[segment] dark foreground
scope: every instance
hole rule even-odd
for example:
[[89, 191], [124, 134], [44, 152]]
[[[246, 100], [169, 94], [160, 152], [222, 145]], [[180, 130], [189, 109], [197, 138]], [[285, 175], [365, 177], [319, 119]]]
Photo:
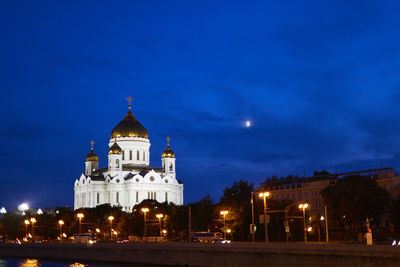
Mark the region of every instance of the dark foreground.
[[108, 243], [99, 243], [91, 245], [64, 243], [66, 244], [50, 243], [48, 244], [0, 244], [0, 258], [30, 258], [52, 260], [105, 262], [112, 263], [120, 263], [185, 266], [227, 266], [231, 267], [240, 266], [350, 266], [400, 266], [400, 248], [388, 246], [340, 245], [314, 244], [296, 244], [274, 243], [266, 245], [261, 243], [207, 244], [177, 243], [130, 243], [126, 244]]

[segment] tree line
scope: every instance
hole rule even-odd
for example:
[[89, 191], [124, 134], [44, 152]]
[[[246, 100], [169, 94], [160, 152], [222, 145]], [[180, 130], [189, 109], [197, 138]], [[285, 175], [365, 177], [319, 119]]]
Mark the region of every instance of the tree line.
[[[79, 232], [79, 220], [76, 215], [82, 212], [84, 216], [81, 221], [82, 232], [97, 231], [107, 236], [111, 226], [118, 234], [118, 238], [127, 238], [131, 236], [143, 236], [145, 223], [142, 208], [146, 206], [149, 210], [146, 215], [147, 236], [159, 236], [161, 226], [169, 240], [189, 240], [189, 209], [191, 216], [191, 232], [201, 231], [224, 232], [224, 220], [220, 213], [221, 210], [227, 210], [226, 221], [226, 227], [231, 230], [227, 238], [236, 241], [252, 241], [250, 229], [252, 221], [252, 212], [251, 197], [255, 186], [246, 181], [240, 180], [225, 188], [222, 196], [217, 203], [208, 195], [196, 202], [180, 206], [169, 203], [160, 203], [154, 200], [146, 200], [134, 206], [131, 212], [125, 212], [119, 207], [112, 206], [108, 204], [100, 205], [95, 208], [86, 208], [73, 211], [67, 207], [58, 207], [44, 210], [42, 214], [36, 214], [34, 210], [27, 210], [23, 216], [18, 210], [0, 216], [0, 234], [4, 235], [11, 239], [24, 236], [27, 230], [31, 232], [31, 224], [27, 227], [24, 223], [25, 219], [35, 217], [34, 231], [35, 235], [47, 238], [57, 238], [60, 233], [58, 221], [63, 220], [62, 232], [69, 236]], [[391, 199], [389, 192], [378, 186], [375, 180], [362, 176], [355, 175], [345, 177], [340, 179], [320, 192], [329, 214], [329, 227], [333, 232], [340, 232], [333, 237], [339, 240], [359, 240], [360, 233], [364, 232], [366, 219], [371, 219], [373, 228], [396, 232], [400, 231], [400, 199]], [[303, 221], [295, 218], [301, 217], [302, 213], [291, 200], [278, 200], [271, 197], [268, 201], [268, 211], [281, 211], [292, 205], [287, 214], [296, 219], [291, 219], [289, 223], [290, 229], [289, 238], [285, 230], [285, 212], [270, 213], [269, 236], [271, 241], [285, 241], [287, 237], [291, 241], [303, 241]], [[309, 241], [318, 241], [323, 237], [324, 225], [316, 219], [323, 214], [313, 214], [309, 212], [307, 216], [307, 225], [312, 226], [314, 230], [309, 233]], [[259, 222], [259, 215], [263, 215], [263, 200], [254, 194], [254, 219], [257, 227], [255, 241], [264, 241], [264, 227]], [[110, 226], [109, 215], [115, 217]], [[383, 217], [389, 225], [381, 225]], [[155, 214], [164, 214], [160, 220]], [[292, 176], [285, 180], [298, 179]], [[267, 183], [277, 179], [267, 179]]]

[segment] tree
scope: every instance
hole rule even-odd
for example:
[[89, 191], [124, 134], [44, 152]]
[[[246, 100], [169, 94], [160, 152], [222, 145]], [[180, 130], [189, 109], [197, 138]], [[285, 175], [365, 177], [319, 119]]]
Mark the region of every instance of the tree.
[[229, 211], [227, 218], [228, 227], [232, 228], [233, 233], [236, 240], [248, 240], [250, 235], [251, 213], [251, 193], [253, 192], [254, 188], [253, 184], [250, 184], [246, 181], [241, 180], [238, 182], [234, 182], [232, 187], [226, 187], [223, 192], [223, 195], [220, 202], [218, 206], [220, 210], [225, 209]]
[[335, 184], [326, 188], [321, 191], [322, 198], [327, 206], [329, 215], [329, 223], [336, 227], [346, 231], [349, 235], [348, 237], [353, 240], [357, 240], [359, 233], [363, 232], [363, 227], [367, 218], [373, 219], [376, 224], [379, 223], [381, 217], [390, 203], [390, 195], [386, 190], [378, 186], [375, 180], [359, 175], [351, 175], [338, 180]]

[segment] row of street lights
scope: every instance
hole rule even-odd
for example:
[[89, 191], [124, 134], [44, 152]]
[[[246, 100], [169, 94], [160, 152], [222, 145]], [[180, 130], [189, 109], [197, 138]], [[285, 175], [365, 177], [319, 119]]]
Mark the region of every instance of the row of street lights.
[[[267, 191], [268, 192], [260, 192], [259, 195], [260, 198], [263, 198], [264, 208], [264, 216], [265, 236], [265, 242], [268, 243], [269, 241], [268, 230], [267, 211], [267, 199], [271, 194], [271, 193]], [[307, 242], [307, 232], [311, 232], [312, 230], [312, 226], [306, 227], [306, 216], [305, 211], [311, 207], [308, 203], [300, 203], [298, 206], [301, 211], [302, 209], [303, 217], [303, 224], [304, 238], [304, 242]], [[322, 216], [321, 215], [321, 220], [325, 220], [326, 219]], [[328, 241], [328, 234], [326, 234], [327, 238], [327, 243]], [[325, 208], [325, 214], [326, 212], [326, 206]], [[327, 226], [327, 220], [326, 222], [326, 228]], [[252, 223], [252, 227], [253, 225], [255, 223]]]

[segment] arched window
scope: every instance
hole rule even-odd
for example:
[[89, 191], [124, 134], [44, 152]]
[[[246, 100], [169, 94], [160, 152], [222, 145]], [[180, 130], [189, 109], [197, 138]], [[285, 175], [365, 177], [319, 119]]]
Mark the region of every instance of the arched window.
[[145, 151], [143, 151], [143, 161], [145, 161]]
[[130, 149], [129, 154], [129, 159], [132, 160], [132, 151]]
[[139, 160], [139, 149], [137, 152], [137, 160]]
[[172, 162], [169, 167], [169, 171], [173, 171], [173, 167]]
[[119, 159], [116, 159], [116, 168], [119, 168], [120, 166], [120, 164]]
[[122, 160], [124, 160], [125, 156], [124, 158], [125, 152], [126, 151], [122, 151]]

